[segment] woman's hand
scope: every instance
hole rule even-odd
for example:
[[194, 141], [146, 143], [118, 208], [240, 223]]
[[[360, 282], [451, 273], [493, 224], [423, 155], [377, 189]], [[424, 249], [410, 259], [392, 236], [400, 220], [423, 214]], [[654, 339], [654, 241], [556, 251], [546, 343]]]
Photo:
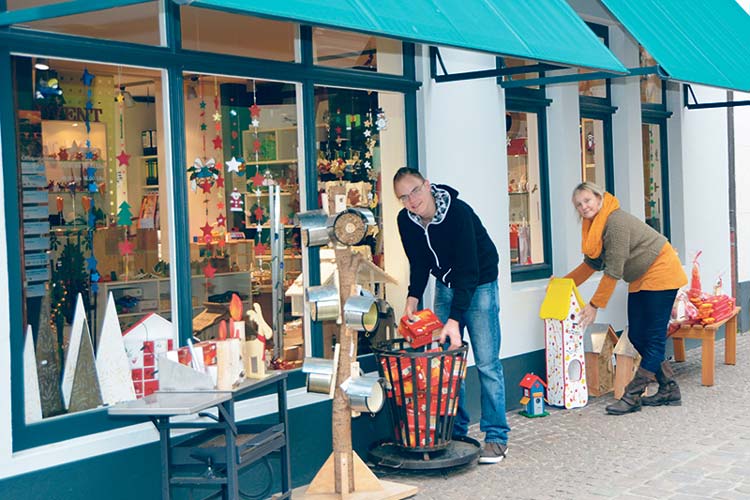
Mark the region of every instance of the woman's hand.
[[462, 346], [462, 338], [458, 322], [452, 319], [449, 319], [442, 328], [439, 341], [441, 345], [445, 343], [448, 338], [450, 341], [450, 345], [449, 349], [453, 349], [458, 348]]
[[589, 303], [584, 307], [579, 316], [579, 324], [584, 331], [587, 327], [595, 322], [598, 309]]

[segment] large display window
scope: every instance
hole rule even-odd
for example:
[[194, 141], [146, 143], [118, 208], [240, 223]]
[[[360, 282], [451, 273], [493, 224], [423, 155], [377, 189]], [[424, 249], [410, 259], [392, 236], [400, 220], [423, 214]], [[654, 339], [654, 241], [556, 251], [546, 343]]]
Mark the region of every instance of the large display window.
[[164, 152], [160, 110], [161, 76], [159, 71], [65, 60], [13, 57], [19, 154], [18, 183], [22, 237], [18, 251], [23, 255], [22, 269], [26, 359], [33, 363], [38, 375], [41, 414], [29, 413], [32, 406], [27, 406], [26, 421], [96, 408], [107, 401], [102, 398], [106, 367], [96, 367], [94, 355], [102, 349], [102, 333], [118, 325], [123, 332], [154, 312], [170, 319], [169, 255]]

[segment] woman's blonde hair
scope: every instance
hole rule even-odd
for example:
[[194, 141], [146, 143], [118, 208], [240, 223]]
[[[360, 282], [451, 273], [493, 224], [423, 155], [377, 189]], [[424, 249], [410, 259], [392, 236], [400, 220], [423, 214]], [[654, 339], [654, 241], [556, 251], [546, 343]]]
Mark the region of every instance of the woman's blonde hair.
[[584, 191], [588, 191], [592, 193], [602, 200], [604, 198], [605, 190], [601, 187], [595, 183], [586, 181], [581, 183], [575, 187], [573, 191], [571, 197], [572, 202], [578, 192]]

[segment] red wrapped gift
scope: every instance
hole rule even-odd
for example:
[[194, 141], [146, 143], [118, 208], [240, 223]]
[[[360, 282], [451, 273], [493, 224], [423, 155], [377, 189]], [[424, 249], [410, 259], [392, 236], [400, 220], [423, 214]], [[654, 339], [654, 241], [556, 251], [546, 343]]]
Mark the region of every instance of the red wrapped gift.
[[401, 318], [398, 329], [400, 334], [410, 343], [413, 348], [421, 347], [431, 343], [434, 339], [434, 334], [444, 326], [431, 310], [425, 309], [414, 314], [418, 319], [414, 321], [409, 320], [408, 315]]

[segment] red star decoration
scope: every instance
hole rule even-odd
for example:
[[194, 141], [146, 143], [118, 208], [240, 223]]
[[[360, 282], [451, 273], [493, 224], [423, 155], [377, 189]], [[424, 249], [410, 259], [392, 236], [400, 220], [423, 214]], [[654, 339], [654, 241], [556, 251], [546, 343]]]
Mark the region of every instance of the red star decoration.
[[261, 221], [264, 214], [264, 211], [262, 207], [258, 206], [254, 211], [254, 214], [256, 218], [259, 222]]
[[220, 176], [216, 179], [216, 187], [224, 187], [224, 178]]
[[132, 254], [134, 249], [134, 244], [127, 240], [126, 241], [120, 242], [118, 243], [118, 247], [119, 251], [122, 256], [127, 256]]
[[119, 166], [125, 165], [129, 166], [129, 162], [131, 155], [127, 154], [123, 149], [120, 154], [116, 156], [117, 160], [118, 160]]
[[256, 245], [255, 246], [255, 254], [258, 255], [264, 255], [266, 254], [268, 249], [266, 245], [261, 242]]
[[232, 139], [236, 139], [238, 138], [238, 134], [236, 130], [235, 132], [234, 129], [231, 133]]
[[206, 278], [210, 279], [214, 278], [214, 277], [216, 273], [216, 268], [215, 268], [209, 263], [203, 268], [204, 274]]
[[213, 228], [207, 221], [205, 225], [200, 228], [202, 230], [204, 238], [208, 236], [209, 237], [211, 236], [211, 232]]
[[255, 152], [259, 152], [260, 150], [261, 145], [260, 141], [256, 139], [253, 143], [253, 151]]
[[264, 181], [265, 181], [265, 177], [258, 171], [251, 179], [255, 187], [259, 187], [262, 186]]
[[213, 102], [215, 110], [216, 109], [218, 109], [219, 105], [219, 101], [218, 96], [215, 96]]
[[340, 127], [336, 127], [335, 130], [336, 134], [339, 135], [341, 134], [342, 130], [342, 128]]
[[217, 225], [220, 226], [224, 226], [225, 228], [225, 222], [226, 220], [222, 213], [217, 218]]
[[249, 107], [249, 112], [250, 110], [251, 117], [255, 118], [259, 117], [261, 109], [257, 104], [253, 104], [253, 105]]
[[219, 201], [216, 206], [218, 210], [223, 210], [225, 206], [225, 205], [223, 201]]
[[220, 122], [216, 122], [215, 125], [215, 129], [217, 132], [221, 131], [221, 124]]
[[222, 147], [222, 140], [220, 136], [218, 134], [212, 141], [215, 150], [216, 149], [221, 149]]
[[212, 186], [209, 180], [207, 179], [200, 184], [203, 193], [210, 193]]

